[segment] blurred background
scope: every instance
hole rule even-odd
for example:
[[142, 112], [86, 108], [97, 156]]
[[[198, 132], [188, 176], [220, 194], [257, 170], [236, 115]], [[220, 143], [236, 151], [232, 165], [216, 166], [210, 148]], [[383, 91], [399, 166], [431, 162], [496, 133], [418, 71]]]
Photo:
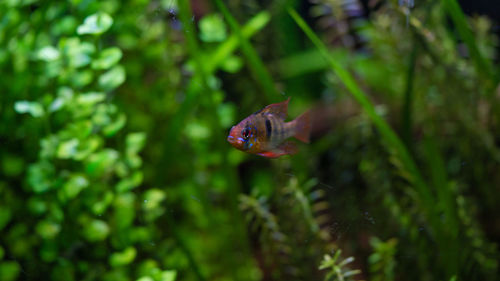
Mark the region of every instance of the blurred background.
[[[180, 0], [79, 0], [61, 1], [5, 0], [0, 5], [0, 280], [138, 280], [142, 281], [209, 280], [499, 280], [500, 202], [500, 127], [499, 3], [491, 1], [371, 0], [190, 1]], [[311, 144], [298, 144], [298, 154], [269, 159], [235, 150], [226, 140], [229, 129], [257, 109], [290, 98], [289, 120], [309, 109], [315, 114], [314, 133]]]

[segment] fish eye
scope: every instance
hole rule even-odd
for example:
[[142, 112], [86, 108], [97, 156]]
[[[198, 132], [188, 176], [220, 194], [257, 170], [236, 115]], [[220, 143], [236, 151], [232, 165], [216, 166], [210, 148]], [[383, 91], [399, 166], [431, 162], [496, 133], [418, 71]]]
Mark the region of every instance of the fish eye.
[[241, 133], [241, 134], [243, 138], [243, 139], [247, 140], [250, 136], [250, 129], [247, 127], [243, 129]]

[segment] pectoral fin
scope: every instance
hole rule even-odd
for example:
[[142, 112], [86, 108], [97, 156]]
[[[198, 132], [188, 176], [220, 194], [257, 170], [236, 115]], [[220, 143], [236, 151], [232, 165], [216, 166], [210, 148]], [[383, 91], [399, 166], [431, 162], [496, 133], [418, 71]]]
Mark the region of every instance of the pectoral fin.
[[282, 144], [276, 148], [272, 150], [267, 151], [260, 153], [258, 153], [258, 155], [269, 158], [277, 158], [284, 155], [295, 154], [297, 151], [296, 144], [290, 141], [287, 141]]

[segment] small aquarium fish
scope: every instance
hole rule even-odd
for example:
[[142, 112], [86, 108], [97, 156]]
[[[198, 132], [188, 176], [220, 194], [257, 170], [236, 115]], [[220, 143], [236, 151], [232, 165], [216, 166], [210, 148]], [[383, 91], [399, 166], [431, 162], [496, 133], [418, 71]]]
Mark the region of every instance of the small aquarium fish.
[[309, 143], [311, 128], [310, 113], [307, 111], [294, 120], [286, 123], [288, 105], [290, 98], [280, 103], [271, 104], [252, 114], [231, 128], [227, 141], [237, 149], [247, 152], [270, 158], [276, 158], [284, 155], [293, 154], [297, 152], [296, 144], [286, 139], [293, 137], [305, 143]]

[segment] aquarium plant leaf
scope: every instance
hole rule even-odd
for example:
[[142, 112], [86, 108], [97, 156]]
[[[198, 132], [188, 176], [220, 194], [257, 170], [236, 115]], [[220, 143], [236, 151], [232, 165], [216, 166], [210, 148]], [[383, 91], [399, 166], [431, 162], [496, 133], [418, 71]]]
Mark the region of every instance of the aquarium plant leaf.
[[492, 64], [481, 54], [475, 40], [474, 36], [469, 28], [466, 17], [461, 8], [459, 4], [456, 0], [444, 0], [443, 3], [446, 11], [449, 15], [453, 23], [456, 27], [459, 34], [464, 41], [475, 64], [478, 72], [488, 76], [494, 84], [491, 86], [496, 86], [498, 83], [498, 75], [494, 71]]
[[379, 130], [384, 139], [397, 154], [405, 167], [410, 173], [412, 177], [413, 183], [422, 197], [423, 201], [432, 204], [433, 199], [432, 195], [415, 163], [404, 144], [401, 140], [388, 124], [376, 111], [374, 106], [369, 100], [364, 92], [358, 87], [356, 82], [350, 73], [332, 58], [326, 47], [300, 16], [293, 9], [289, 9], [289, 13], [298, 25], [320, 51], [325, 59], [330, 63], [332, 69], [337, 75], [354, 97], [360, 104], [365, 112]]
[[[240, 44], [240, 40], [236, 34], [232, 34], [229, 38], [217, 46], [216, 50], [206, 56], [206, 61], [205, 66], [207, 73], [213, 73], [236, 49]], [[268, 12], [262, 11], [250, 19], [241, 29], [242, 36], [245, 38], [249, 38], [268, 24], [270, 20], [270, 16]]]
[[264, 64], [253, 47], [243, 34], [241, 27], [225, 5], [221, 0], [215, 0], [215, 4], [224, 16], [228, 23], [232, 31], [237, 37], [241, 46], [241, 49], [247, 60], [250, 69], [255, 79], [262, 87], [268, 101], [273, 102], [278, 101], [281, 97], [275, 87], [272, 79]]

